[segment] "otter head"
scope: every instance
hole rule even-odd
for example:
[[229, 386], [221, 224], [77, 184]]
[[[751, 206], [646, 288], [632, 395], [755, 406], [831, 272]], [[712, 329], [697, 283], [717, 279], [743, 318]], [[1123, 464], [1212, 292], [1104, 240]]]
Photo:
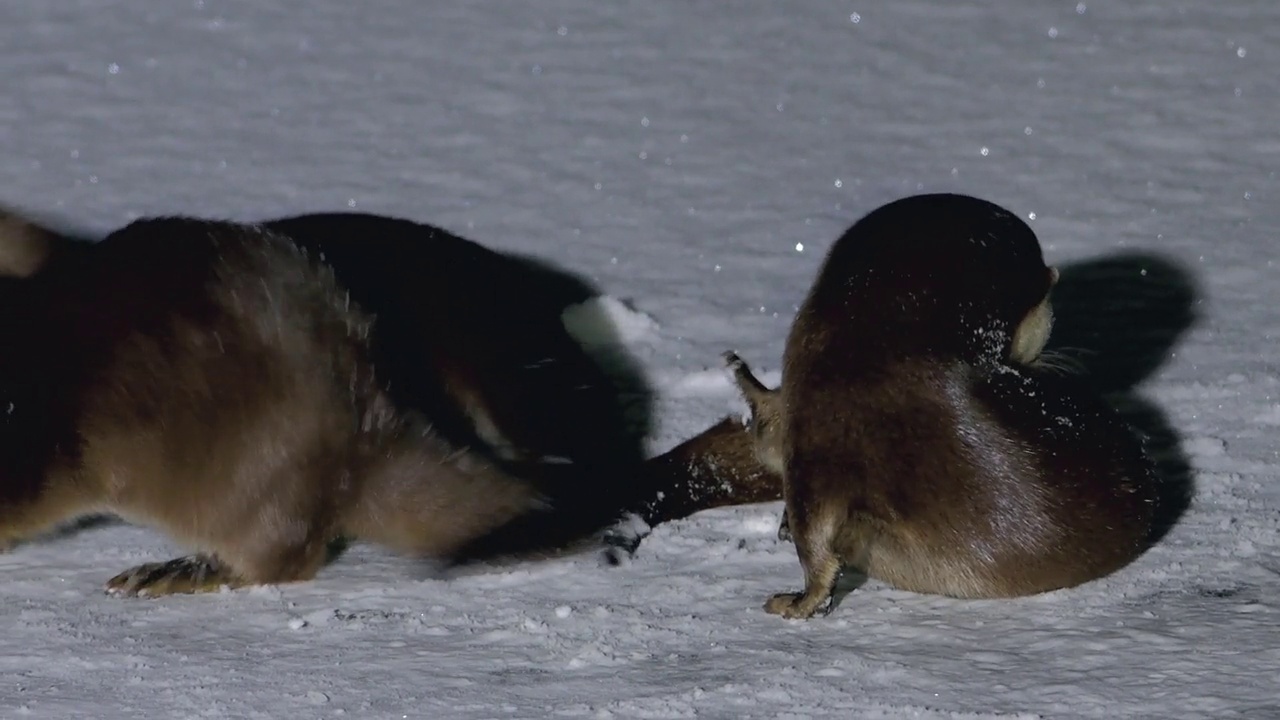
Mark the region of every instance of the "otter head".
[[1031, 365], [1037, 362], [1049, 341], [1054, 322], [1051, 291], [1058, 278], [1057, 270], [1044, 264], [1037, 254], [1034, 261], [1013, 255], [991, 258], [985, 275], [971, 285], [955, 292], [955, 316], [960, 322], [954, 325], [939, 324], [942, 333], [948, 328], [958, 328], [957, 343], [967, 349], [963, 356], [971, 362]]
[[806, 303], [812, 313], [839, 322], [842, 334], [857, 338], [862, 351], [890, 359], [915, 354], [954, 357], [973, 363], [1028, 362], [1036, 358], [1048, 340], [1053, 315], [1047, 298], [1057, 273], [1045, 264], [1037, 236], [1021, 219], [991, 202], [954, 193], [909, 196], [882, 206], [855, 223], [832, 248]]

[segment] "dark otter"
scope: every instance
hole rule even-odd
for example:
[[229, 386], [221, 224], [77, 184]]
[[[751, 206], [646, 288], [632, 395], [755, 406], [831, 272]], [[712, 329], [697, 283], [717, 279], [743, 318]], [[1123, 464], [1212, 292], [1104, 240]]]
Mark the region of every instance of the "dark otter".
[[376, 374], [370, 337], [371, 317], [340, 287], [327, 267], [282, 236], [250, 225], [172, 218], [138, 221], [74, 252], [55, 253], [26, 277], [0, 278], [0, 331], [7, 345], [0, 357], [0, 462], [0, 545], [12, 543], [82, 514], [108, 512], [162, 530], [199, 551], [197, 556], [132, 568], [109, 581], [110, 591], [126, 594], [159, 594], [311, 579], [324, 561], [328, 544], [341, 535], [369, 540], [415, 556], [445, 557], [503, 524], [544, 505], [531, 485], [443, 439], [417, 416], [399, 409]]
[[642, 431], [630, 427], [610, 376], [567, 331], [561, 316], [567, 307], [596, 297], [595, 289], [525, 258], [501, 253], [437, 227], [398, 218], [359, 213], [315, 213], [265, 221], [263, 226], [288, 236], [332, 267], [338, 280], [378, 320], [373, 345], [379, 367], [399, 404], [421, 409], [449, 433], [466, 434], [504, 459], [524, 462], [548, 459], [611, 467], [640, 460]]
[[1145, 549], [1155, 497], [1155, 477], [1139, 440], [1095, 391], [1074, 377], [1034, 367], [1052, 326], [1048, 296], [1057, 274], [1044, 263], [1038, 240], [1027, 224], [993, 203], [960, 195], [936, 194], [909, 197], [885, 205], [856, 222], [831, 249], [787, 336], [780, 390], [766, 390], [739, 359], [728, 358], [754, 414], [758, 459], [782, 474], [787, 515], [805, 578], [804, 592], [773, 595], [764, 609], [791, 618], [808, 618], [829, 599], [841, 566], [850, 566], [900, 589], [965, 598], [1006, 598], [1073, 586], [1103, 576], [1127, 564]]

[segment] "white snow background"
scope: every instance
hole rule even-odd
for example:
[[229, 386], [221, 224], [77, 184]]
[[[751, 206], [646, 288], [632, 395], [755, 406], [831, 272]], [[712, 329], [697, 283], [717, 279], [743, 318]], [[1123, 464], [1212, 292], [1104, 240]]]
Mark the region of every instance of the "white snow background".
[[1136, 390], [1166, 414], [1193, 469], [1196, 496], [1178, 524], [1155, 548], [1119, 573], [1081, 587], [1018, 600], [979, 602], [913, 595], [868, 582], [828, 617], [791, 623], [762, 612], [767, 595], [800, 586], [793, 545], [774, 539], [779, 503], [717, 510], [657, 528], [629, 563], [611, 568], [588, 554], [435, 580], [417, 563], [359, 544], [308, 584], [154, 600], [111, 599], [100, 585], [118, 570], [179, 551], [156, 532], [109, 523], [0, 554], [0, 717], [50, 718], [543, 718], [980, 718], [1280, 718], [1280, 380], [1276, 339], [1280, 331], [1280, 3], [1266, 0], [732, 2], [656, 0], [505, 2], [250, 2], [246, 0], [16, 0], [0, 6], [0, 202], [100, 232], [142, 215], [181, 212], [246, 219], [344, 208], [414, 217], [500, 249], [531, 253], [590, 278], [625, 306], [623, 336], [659, 392], [658, 453], [740, 407], [717, 356], [734, 347], [775, 382], [785, 330], [827, 247], [859, 216], [886, 201], [918, 191], [954, 190], [990, 198], [1030, 220], [1053, 264], [1092, 263], [1127, 253], [1150, 253], [1191, 273], [1195, 319]]

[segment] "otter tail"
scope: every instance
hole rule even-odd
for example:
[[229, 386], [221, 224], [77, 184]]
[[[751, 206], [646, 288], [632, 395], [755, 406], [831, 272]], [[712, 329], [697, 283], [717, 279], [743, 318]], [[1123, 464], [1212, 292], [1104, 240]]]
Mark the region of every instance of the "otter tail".
[[454, 557], [455, 562], [549, 554], [578, 547], [604, 529], [606, 544], [630, 553], [637, 548], [645, 533], [637, 533], [633, 524], [618, 524], [629, 514], [651, 528], [663, 522], [681, 519], [707, 509], [782, 500], [782, 481], [756, 459], [752, 436], [737, 418], [726, 417], [719, 423], [661, 455], [641, 463], [525, 466], [514, 471], [522, 477], [528, 478], [549, 497], [550, 512], [525, 514], [464, 546]]
[[684, 518], [700, 511], [719, 507], [777, 501], [783, 498], [782, 479], [759, 462], [755, 454], [754, 441], [748, 429], [735, 417], [725, 417], [720, 422], [662, 454], [647, 461], [644, 467], [646, 498], [636, 507], [636, 513], [651, 527], [660, 523]]
[[634, 525], [617, 527], [605, 540], [613, 548], [607, 556], [614, 564], [620, 560], [619, 552], [632, 555], [651, 529], [662, 523], [682, 519], [708, 509], [783, 500], [783, 480], [757, 460], [752, 435], [738, 418], [726, 417], [713, 426], [662, 454], [647, 461], [642, 469], [644, 496], [633, 507], [634, 514], [648, 528], [638, 528]]

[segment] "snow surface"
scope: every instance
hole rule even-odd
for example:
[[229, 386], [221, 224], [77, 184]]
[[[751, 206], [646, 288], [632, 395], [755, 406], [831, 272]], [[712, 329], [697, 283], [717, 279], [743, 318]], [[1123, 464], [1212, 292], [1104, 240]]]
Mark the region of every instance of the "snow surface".
[[[156, 533], [120, 524], [97, 525], [0, 554], [0, 717], [945, 718], [1280, 717], [1280, 375], [1274, 344], [1279, 331], [1280, 5], [1270, 0], [1079, 2], [827, 2], [618, 0], [279, 3], [211, 0], [73, 0], [0, 4], [0, 202], [100, 232], [143, 214], [184, 212], [246, 219], [346, 207], [431, 221], [491, 246], [534, 254], [591, 278], [612, 296], [604, 305], [660, 393], [653, 451], [662, 451], [741, 407], [719, 367], [719, 352], [733, 347], [762, 371], [776, 371], [787, 325], [827, 246], [860, 214], [913, 191], [956, 190], [991, 198], [1031, 220], [1051, 261], [1077, 270], [1076, 299], [1106, 310], [1062, 326], [1077, 341], [1108, 329], [1117, 387], [1130, 383], [1175, 432], [1174, 459], [1189, 462], [1196, 497], [1163, 542], [1128, 568], [1084, 587], [1014, 601], [976, 602], [912, 595], [869, 582], [828, 617], [793, 623], [763, 613], [764, 598], [801, 582], [793, 546], [774, 539], [778, 504], [714, 510], [655, 529], [632, 561], [611, 568], [589, 554], [436, 579], [417, 564], [359, 544], [309, 584], [148, 601], [104, 597], [100, 584], [124, 567], [179, 551]], [[1108, 305], [1109, 289], [1128, 288], [1133, 303]]]

